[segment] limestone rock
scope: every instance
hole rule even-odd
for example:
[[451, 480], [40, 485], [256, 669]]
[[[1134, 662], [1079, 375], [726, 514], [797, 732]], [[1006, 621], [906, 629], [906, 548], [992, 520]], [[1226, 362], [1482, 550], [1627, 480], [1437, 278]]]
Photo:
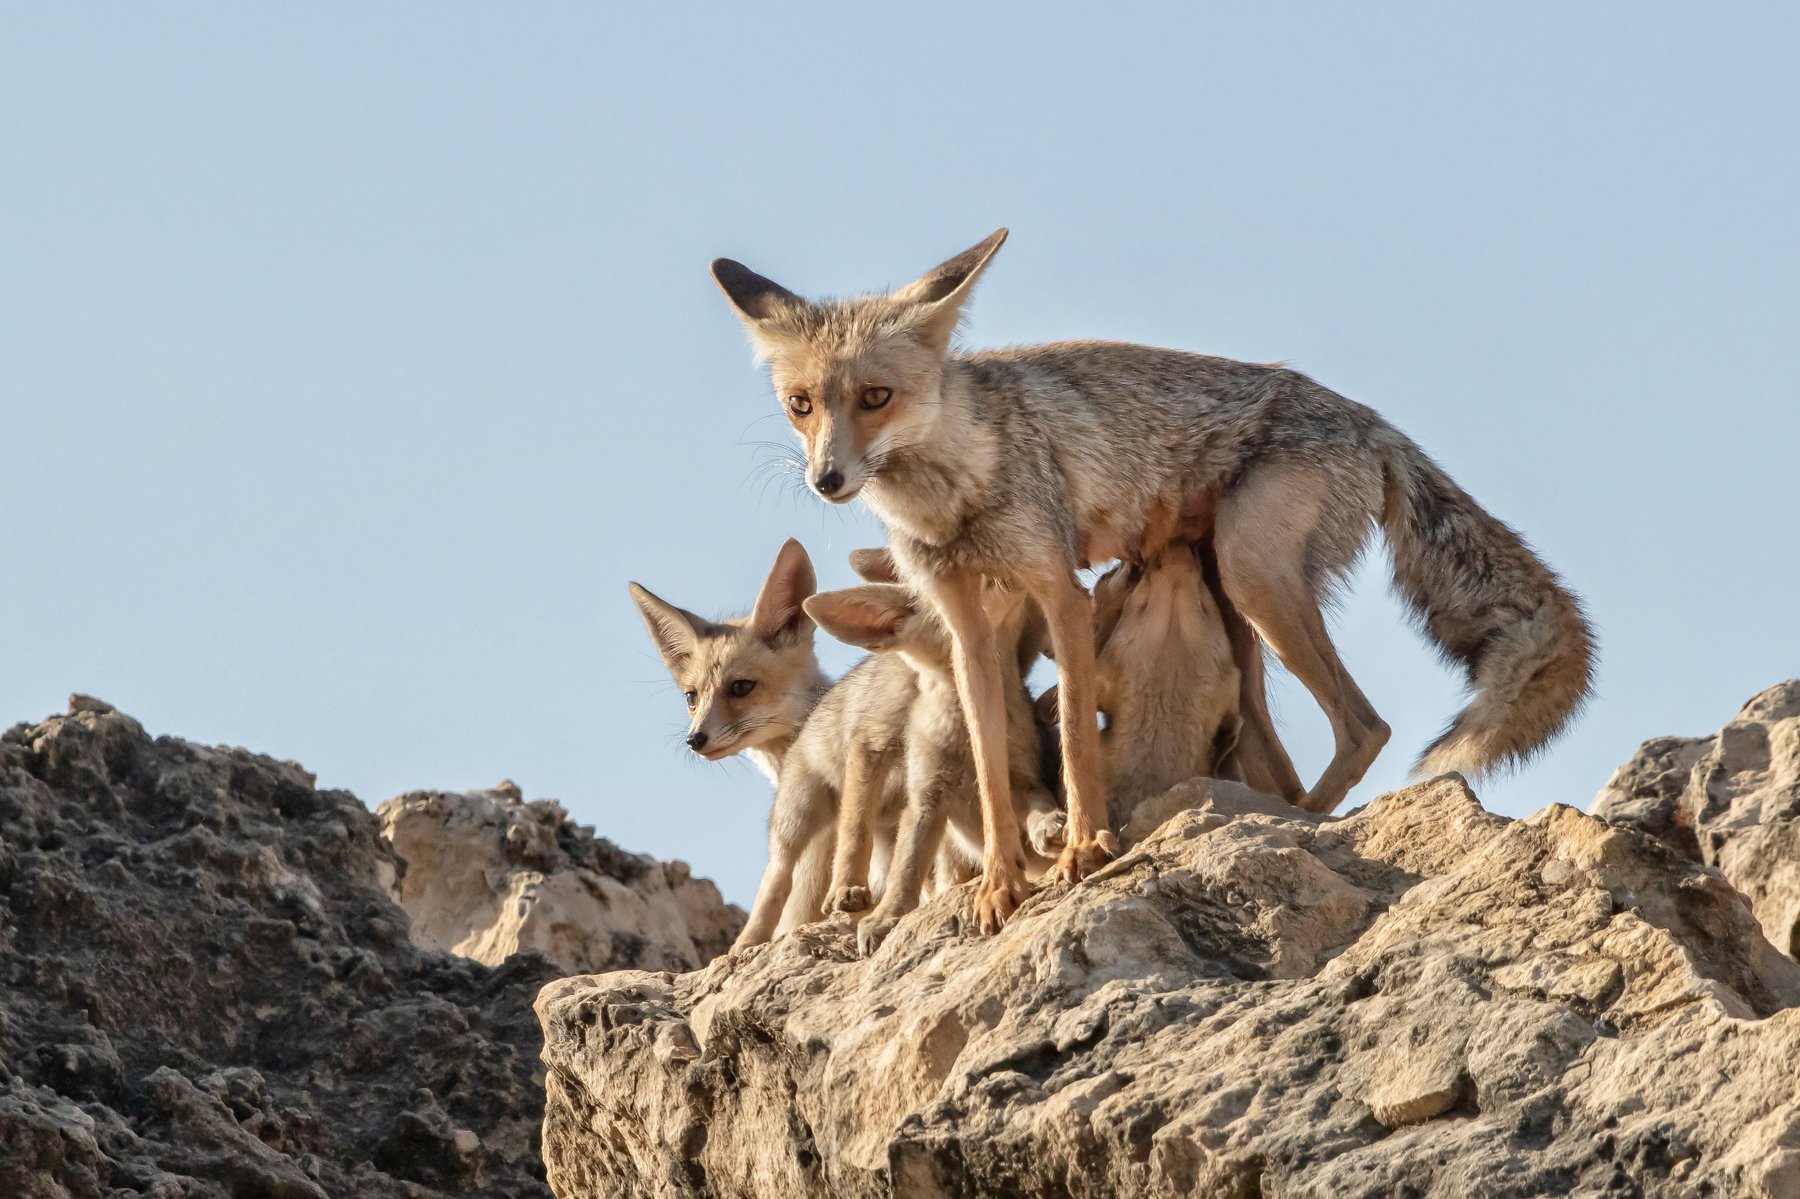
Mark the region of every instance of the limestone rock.
[[1323, 821], [1223, 786], [1192, 785], [1179, 809], [1091, 880], [1035, 895], [996, 938], [980, 938], [962, 925], [966, 888], [941, 896], [904, 920], [871, 959], [857, 959], [852, 926], [842, 917], [686, 974], [624, 972], [552, 982], [538, 997], [548, 1089], [543, 1152], [558, 1196], [1168, 1196], [1313, 1197], [1625, 1195], [1791, 1199], [1800, 1193], [1800, 967], [1770, 947], [1743, 897], [1716, 872], [1645, 836], [1559, 805], [1517, 822], [1487, 814], [1460, 780], [1450, 776], [1383, 796], [1348, 817]]
[[1591, 806], [1595, 815], [1651, 833], [1694, 859], [1716, 867], [1749, 899], [1770, 941], [1793, 957], [1800, 958], [1800, 679], [1774, 686], [1755, 697], [1716, 736], [1703, 738], [1663, 738], [1646, 742], [1629, 762], [1621, 766]]
[[376, 810], [383, 830], [405, 865], [396, 883], [397, 897], [412, 919], [413, 936], [420, 944], [495, 965], [522, 951], [537, 950], [568, 974], [626, 968], [690, 971], [728, 949], [746, 919], [742, 909], [724, 903], [713, 882], [692, 877], [686, 863], [631, 854], [571, 821], [555, 801], [524, 802], [516, 785], [506, 782], [488, 791], [469, 793], [413, 792], [386, 801]]
[[542, 1095], [529, 999], [554, 971], [530, 954], [496, 968], [415, 947], [386, 887], [396, 864], [372, 814], [348, 792], [320, 791], [302, 768], [249, 753], [148, 736], [137, 722], [90, 697], [75, 697], [67, 714], [0, 734], [0, 1197], [287, 1197], [548, 1196], [537, 1148]]

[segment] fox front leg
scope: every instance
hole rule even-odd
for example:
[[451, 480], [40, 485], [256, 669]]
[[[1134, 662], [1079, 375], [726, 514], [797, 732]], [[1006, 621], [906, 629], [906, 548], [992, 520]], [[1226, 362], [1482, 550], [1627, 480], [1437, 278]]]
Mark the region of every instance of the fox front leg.
[[772, 847], [771, 855], [746, 924], [733, 945], [734, 951], [764, 944], [772, 939], [792, 887], [796, 854], [789, 853], [786, 846]]
[[837, 822], [837, 843], [826, 907], [827, 912], [856, 913], [872, 907], [869, 877], [874, 814], [885, 779], [886, 765], [862, 747], [853, 745], [847, 754]]
[[928, 592], [953, 637], [952, 663], [959, 700], [969, 732], [982, 813], [983, 835], [983, 872], [973, 897], [973, 920], [982, 933], [995, 934], [1029, 893], [1023, 848], [1012, 803], [1008, 758], [1005, 676], [992, 623], [983, 605], [983, 583], [978, 573], [959, 571], [929, 580]]
[[1057, 695], [1063, 762], [1063, 777], [1068, 816], [1064, 848], [1049, 877], [1075, 884], [1117, 856], [1120, 846], [1117, 836], [1107, 829], [1107, 800], [1101, 771], [1098, 726], [1098, 694], [1093, 617], [1091, 598], [1071, 572], [1059, 569], [1030, 580], [1028, 584], [1048, 623], [1058, 671]]
[[1039, 786], [1032, 789], [1025, 804], [1025, 831], [1027, 841], [1034, 853], [1045, 859], [1055, 859], [1063, 846], [1067, 825], [1066, 813], [1047, 790]]
[[778, 792], [769, 830], [769, 860], [744, 928], [732, 947], [737, 950], [766, 943], [774, 937], [795, 884], [796, 871], [809, 847], [817, 838], [828, 835], [829, 790], [819, 781], [805, 779], [790, 783]]
[[930, 786], [922, 786], [910, 789], [907, 805], [902, 814], [895, 851], [880, 900], [872, 911], [857, 927], [858, 951], [865, 957], [875, 952], [902, 917], [917, 908], [925, 877], [942, 843], [946, 821], [942, 798]]

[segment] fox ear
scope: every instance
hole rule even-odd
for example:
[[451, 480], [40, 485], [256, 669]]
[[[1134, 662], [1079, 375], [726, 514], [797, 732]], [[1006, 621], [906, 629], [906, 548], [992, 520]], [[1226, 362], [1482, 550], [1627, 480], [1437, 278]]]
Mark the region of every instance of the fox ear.
[[631, 596], [667, 668], [674, 674], [685, 660], [692, 656], [701, 634], [709, 626], [702, 619], [661, 599], [633, 581], [629, 586]]
[[896, 584], [867, 584], [861, 586], [814, 595], [805, 601], [805, 610], [819, 626], [840, 641], [872, 651], [890, 650], [897, 646], [901, 627], [908, 618], [917, 614], [917, 604], [911, 592]]
[[1122, 618], [1125, 602], [1131, 587], [1130, 568], [1122, 563], [1112, 567], [1096, 581], [1092, 589], [1092, 603], [1096, 653], [1105, 649]]
[[719, 258], [711, 262], [711, 273], [740, 317], [754, 329], [784, 307], [805, 305], [805, 301], [778, 284], [731, 259]]
[[973, 247], [954, 257], [892, 294], [891, 299], [915, 308], [914, 327], [928, 344], [940, 350], [947, 349], [976, 280], [1007, 238], [1009, 230], [1001, 228]]
[[750, 618], [750, 627], [758, 637], [772, 644], [785, 638], [810, 632], [810, 624], [802, 603], [816, 591], [816, 576], [809, 557], [799, 541], [790, 538], [784, 543], [758, 596]]
[[849, 555], [849, 562], [854, 572], [867, 583], [899, 583], [900, 576], [890, 550], [885, 547], [852, 550]]

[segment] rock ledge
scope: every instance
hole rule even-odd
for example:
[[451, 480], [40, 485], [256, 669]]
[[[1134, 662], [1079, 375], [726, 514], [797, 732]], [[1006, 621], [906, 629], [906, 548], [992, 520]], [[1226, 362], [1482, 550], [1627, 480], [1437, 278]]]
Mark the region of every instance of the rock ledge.
[[1459, 779], [1447, 777], [1384, 796], [1349, 816], [1322, 822], [1234, 789], [1190, 784], [1183, 810], [1080, 888], [1040, 893], [996, 939], [978, 939], [959, 927], [960, 893], [943, 896], [906, 920], [872, 960], [858, 962], [848, 926], [823, 924], [685, 976], [632, 972], [558, 980], [539, 994], [548, 1095], [543, 1152], [558, 1196], [1147, 1196], [1644, 1195], [1787, 1199], [1800, 1193], [1800, 967], [1770, 947], [1743, 897], [1718, 873], [1645, 836], [1557, 805], [1519, 822], [1487, 814]]

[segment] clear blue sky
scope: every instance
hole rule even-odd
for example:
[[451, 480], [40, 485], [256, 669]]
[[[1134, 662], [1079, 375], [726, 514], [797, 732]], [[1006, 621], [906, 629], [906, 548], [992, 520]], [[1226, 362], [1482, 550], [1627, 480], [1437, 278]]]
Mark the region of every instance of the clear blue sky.
[[[761, 868], [768, 787], [752, 769], [686, 760], [683, 711], [625, 596], [628, 577], [707, 613], [744, 608], [783, 537], [801, 537], [829, 586], [849, 581], [844, 552], [880, 539], [872, 518], [761, 484], [757, 443], [788, 434], [705, 265], [727, 253], [802, 291], [852, 291], [901, 282], [1005, 223], [1014, 231], [972, 306], [972, 343], [1110, 336], [1293, 365], [1386, 413], [1583, 591], [1601, 631], [1600, 700], [1537, 765], [1484, 791], [1501, 812], [1587, 800], [1643, 737], [1714, 730], [1756, 689], [1800, 672], [1800, 154], [1800, 19], [1790, 5], [1345, 5], [873, 6], [6, 4], [0, 43], [0, 435], [6, 571], [0, 591], [0, 721], [41, 718], [75, 689], [100, 694], [162, 732], [288, 756], [372, 803], [409, 787], [478, 787], [509, 775], [630, 848], [686, 858], [745, 901]], [[1399, 620], [1377, 556], [1337, 621], [1342, 651], [1396, 735], [1357, 800], [1389, 788], [1456, 704], [1459, 682]], [[1329, 756], [1323, 718], [1285, 681], [1277, 708], [1308, 776]], [[853, 655], [822, 642], [833, 671]]]

